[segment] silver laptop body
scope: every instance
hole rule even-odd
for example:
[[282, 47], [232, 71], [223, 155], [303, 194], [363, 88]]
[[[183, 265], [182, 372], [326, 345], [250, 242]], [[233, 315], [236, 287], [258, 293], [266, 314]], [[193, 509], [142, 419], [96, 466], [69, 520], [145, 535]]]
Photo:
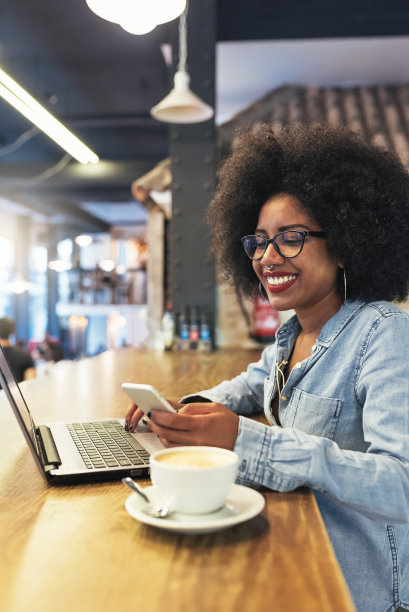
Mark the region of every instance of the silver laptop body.
[[[38, 469], [48, 483], [55, 485], [60, 484], [77, 484], [94, 481], [119, 480], [125, 476], [144, 477], [149, 476], [149, 454], [164, 447], [156, 436], [145, 427], [141, 428], [134, 434], [124, 431], [124, 419], [104, 419], [87, 422], [49, 422], [42, 424], [36, 424], [1, 347], [0, 348], [0, 383], [22, 431]], [[92, 448], [89, 437], [97, 439], [96, 448]], [[114, 461], [110, 456], [115, 450], [117, 456]], [[126, 459], [117, 458], [125, 455]], [[107, 449], [103, 448], [106, 443]]]

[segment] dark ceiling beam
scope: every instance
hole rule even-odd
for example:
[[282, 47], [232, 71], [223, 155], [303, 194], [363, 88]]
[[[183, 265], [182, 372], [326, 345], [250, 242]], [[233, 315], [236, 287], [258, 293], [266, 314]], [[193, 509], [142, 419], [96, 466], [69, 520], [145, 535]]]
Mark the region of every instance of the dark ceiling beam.
[[118, 186], [87, 189], [83, 187], [76, 187], [73, 185], [64, 189], [62, 193], [56, 189], [37, 189], [35, 195], [35, 199], [42, 199], [51, 202], [60, 200], [62, 197], [66, 200], [82, 203], [91, 202], [105, 204], [125, 203], [135, 201], [132, 195], [130, 186], [126, 185], [122, 187]]
[[287, 0], [283, 2], [236, 0], [219, 0], [217, 20], [217, 41], [271, 40], [278, 39], [383, 36], [394, 36], [407, 35], [409, 31], [409, 4], [398, 0], [370, 0], [316, 0], [307, 4], [304, 0]]
[[152, 169], [160, 160], [156, 159], [138, 160], [113, 161], [103, 160], [97, 164], [85, 166], [79, 163], [72, 162], [61, 172], [36, 185], [29, 182], [34, 177], [38, 176], [50, 168], [50, 164], [38, 163], [0, 163], [0, 190], [4, 192], [8, 190], [31, 191], [43, 191], [59, 189], [97, 188], [101, 189], [106, 187], [123, 186], [129, 186], [129, 191], [132, 182]]
[[49, 223], [54, 226], [59, 225], [66, 227], [76, 228], [76, 231], [96, 233], [109, 231], [112, 225], [98, 218], [70, 202], [47, 201], [41, 198], [37, 200], [33, 195], [32, 199], [20, 194], [9, 194], [9, 197], [20, 206], [24, 207], [28, 211], [48, 217]]
[[59, 118], [67, 127], [92, 128], [105, 128], [129, 126], [136, 127], [144, 127], [161, 131], [167, 131], [167, 126], [152, 118], [150, 114], [146, 113], [140, 113], [142, 114], [113, 116], [115, 115], [97, 116], [71, 117], [67, 116]]

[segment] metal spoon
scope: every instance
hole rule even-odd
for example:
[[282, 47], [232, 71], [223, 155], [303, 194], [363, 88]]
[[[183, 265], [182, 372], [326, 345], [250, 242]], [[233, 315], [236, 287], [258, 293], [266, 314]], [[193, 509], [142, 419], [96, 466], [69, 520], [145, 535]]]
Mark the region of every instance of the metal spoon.
[[153, 517], [158, 518], [165, 518], [170, 512], [169, 508], [164, 505], [152, 505], [152, 503], [139, 484], [129, 477], [122, 478], [122, 483], [129, 487], [133, 491], [139, 494], [145, 501], [147, 505], [144, 509], [144, 511]]

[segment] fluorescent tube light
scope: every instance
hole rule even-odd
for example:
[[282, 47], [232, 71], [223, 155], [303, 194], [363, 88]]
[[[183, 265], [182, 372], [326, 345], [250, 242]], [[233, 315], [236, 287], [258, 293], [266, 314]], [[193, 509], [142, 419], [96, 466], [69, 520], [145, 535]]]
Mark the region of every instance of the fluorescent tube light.
[[5, 100], [57, 143], [73, 157], [83, 164], [89, 163], [96, 164], [99, 160], [98, 156], [94, 153], [61, 123], [52, 115], [15, 81], [6, 73], [0, 68], [0, 95]]

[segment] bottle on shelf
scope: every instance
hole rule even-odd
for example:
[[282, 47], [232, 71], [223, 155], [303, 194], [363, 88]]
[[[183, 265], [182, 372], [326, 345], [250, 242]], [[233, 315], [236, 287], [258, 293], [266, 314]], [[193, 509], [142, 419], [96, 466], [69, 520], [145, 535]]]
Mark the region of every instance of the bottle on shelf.
[[187, 319], [185, 314], [181, 313], [178, 319], [178, 326], [177, 349], [180, 351], [185, 351], [189, 350], [190, 345], [189, 336], [189, 327]]
[[197, 309], [192, 307], [190, 311], [189, 330], [189, 348], [192, 350], [197, 350], [199, 343], [200, 336], [199, 321], [198, 316]]
[[173, 349], [174, 342], [175, 338], [175, 319], [172, 306], [171, 304], [168, 304], [165, 310], [162, 318], [161, 327], [161, 331], [164, 350], [169, 351]]
[[200, 352], [210, 352], [212, 349], [212, 341], [211, 337], [210, 326], [206, 314], [202, 312], [201, 314], [199, 346], [198, 347]]

